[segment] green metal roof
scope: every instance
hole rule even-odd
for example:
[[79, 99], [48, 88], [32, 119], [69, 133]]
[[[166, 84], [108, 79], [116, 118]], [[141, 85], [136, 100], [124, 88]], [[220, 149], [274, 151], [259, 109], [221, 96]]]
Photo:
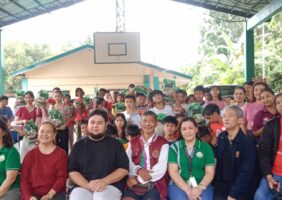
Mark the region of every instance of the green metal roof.
[[208, 9], [217, 11], [231, 14], [243, 17], [249, 18], [256, 14], [257, 13], [264, 7], [272, 1], [270, 0], [174, 0], [174, 1], [188, 4]]
[[[62, 58], [73, 54], [85, 49], [93, 49], [94, 51], [94, 46], [89, 44], [85, 44], [87, 45], [84, 45], [66, 52], [37, 63], [31, 65], [23, 68], [14, 72], [10, 74], [11, 77], [15, 77], [19, 75], [23, 74], [31, 70], [38, 68], [42, 67], [41, 66], [57, 60]], [[164, 72], [177, 76], [188, 79], [192, 79], [192, 76], [181, 73], [173, 70], [169, 70], [152, 64], [144, 62], [139, 62], [139, 64], [143, 65], [150, 68], [163, 72]], [[94, 61], [93, 62], [94, 64]]]
[[37, 16], [42, 14], [49, 13], [55, 10], [62, 8], [67, 7], [80, 2], [84, 0], [0, 0], [0, 27], [6, 26], [23, 20]]

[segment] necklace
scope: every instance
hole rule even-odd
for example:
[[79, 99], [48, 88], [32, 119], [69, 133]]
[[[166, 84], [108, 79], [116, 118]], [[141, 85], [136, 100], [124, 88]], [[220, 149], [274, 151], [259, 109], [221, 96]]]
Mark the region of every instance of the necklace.
[[104, 134], [101, 138], [95, 139], [90, 136], [89, 135], [89, 139], [91, 139], [91, 140], [96, 142], [101, 141], [105, 138], [106, 135]]

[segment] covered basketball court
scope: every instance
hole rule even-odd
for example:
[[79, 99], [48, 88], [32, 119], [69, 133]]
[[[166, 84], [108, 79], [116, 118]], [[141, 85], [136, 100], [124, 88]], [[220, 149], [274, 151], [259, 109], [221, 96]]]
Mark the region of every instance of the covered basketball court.
[[[255, 53], [254, 48], [254, 29], [260, 24], [269, 20], [274, 15], [282, 9], [282, 0], [173, 0], [177, 2], [188, 4], [208, 9], [231, 14], [244, 17], [246, 18], [245, 39], [245, 79], [248, 81], [254, 77], [254, 57]], [[80, 2], [84, 0], [0, 0], [0, 28], [27, 19], [43, 14], [51, 12]], [[0, 95], [4, 94], [4, 66], [3, 47], [1, 39], [1, 31], [0, 34]], [[117, 0], [117, 5], [123, 0]]]

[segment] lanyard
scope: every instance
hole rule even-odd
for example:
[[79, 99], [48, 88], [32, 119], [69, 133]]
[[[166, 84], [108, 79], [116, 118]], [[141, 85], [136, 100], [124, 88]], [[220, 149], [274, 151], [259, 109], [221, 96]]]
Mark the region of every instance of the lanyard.
[[195, 147], [194, 147], [191, 153], [192, 154], [189, 154], [187, 148], [185, 148], [185, 152], [188, 159], [188, 168], [190, 177], [194, 176], [192, 174], [192, 161], [195, 151]]

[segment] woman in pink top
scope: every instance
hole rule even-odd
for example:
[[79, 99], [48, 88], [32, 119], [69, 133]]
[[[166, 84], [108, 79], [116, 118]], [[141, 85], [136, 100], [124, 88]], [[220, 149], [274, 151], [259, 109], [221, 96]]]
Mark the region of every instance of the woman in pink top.
[[253, 93], [254, 91], [254, 97], [255, 101], [253, 102], [248, 102], [244, 110], [244, 122], [243, 126], [244, 132], [252, 135], [253, 124], [255, 115], [259, 111], [263, 108], [263, 105], [260, 100], [260, 94], [264, 89], [268, 88], [268, 85], [266, 83], [262, 82], [258, 82], [254, 84], [254, 88]]
[[221, 96], [221, 92], [219, 87], [217, 86], [212, 86], [210, 92], [211, 96], [211, 100], [206, 100], [206, 102], [204, 106], [204, 107], [209, 104], [214, 104], [219, 105], [217, 106], [221, 109], [219, 110], [223, 110], [225, 106], [224, 103], [224, 102]]

